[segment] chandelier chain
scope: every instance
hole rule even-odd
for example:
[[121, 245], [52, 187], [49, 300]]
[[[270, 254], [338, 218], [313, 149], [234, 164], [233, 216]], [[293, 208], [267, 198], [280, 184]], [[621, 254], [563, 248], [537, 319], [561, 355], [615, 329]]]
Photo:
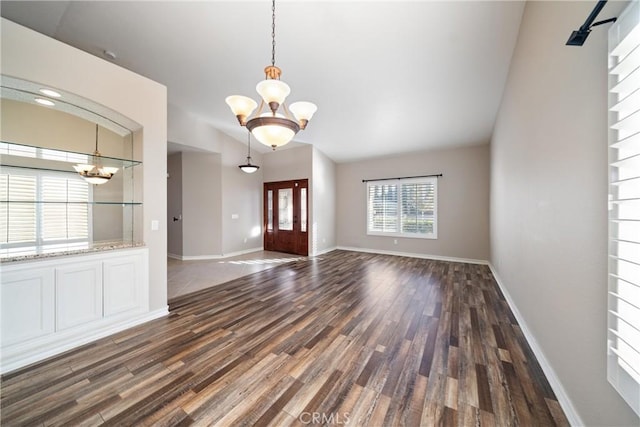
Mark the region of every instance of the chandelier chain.
[[271, 33], [272, 39], [272, 66], [275, 66], [275, 0], [273, 0], [272, 3], [272, 35]]

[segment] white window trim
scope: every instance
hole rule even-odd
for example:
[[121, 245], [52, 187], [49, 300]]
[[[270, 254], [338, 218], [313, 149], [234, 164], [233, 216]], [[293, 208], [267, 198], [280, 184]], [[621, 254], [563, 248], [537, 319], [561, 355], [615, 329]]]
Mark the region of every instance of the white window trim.
[[640, 145], [638, 120], [627, 120], [640, 114], [640, 107], [636, 96], [640, 57], [640, 1], [633, 0], [609, 30], [609, 126], [609, 241], [607, 363], [607, 379], [636, 413], [640, 415], [640, 300], [640, 261], [636, 247], [640, 245], [640, 235], [631, 224], [640, 219], [637, 204], [640, 199], [637, 183], [640, 178], [640, 167], [631, 160], [638, 159]]
[[[438, 186], [437, 177], [425, 177], [421, 178], [406, 178], [391, 180], [375, 180], [367, 181], [365, 199], [366, 213], [365, 226], [367, 235], [376, 236], [393, 237], [427, 239], [434, 240], [438, 238]], [[413, 183], [434, 183], [434, 203], [433, 226], [433, 232], [428, 234], [414, 233], [390, 232], [373, 231], [369, 229], [369, 190], [372, 185], [396, 185], [400, 187], [398, 190], [398, 208], [397, 229], [401, 230], [401, 217], [402, 195], [401, 188], [402, 184], [410, 184]]]

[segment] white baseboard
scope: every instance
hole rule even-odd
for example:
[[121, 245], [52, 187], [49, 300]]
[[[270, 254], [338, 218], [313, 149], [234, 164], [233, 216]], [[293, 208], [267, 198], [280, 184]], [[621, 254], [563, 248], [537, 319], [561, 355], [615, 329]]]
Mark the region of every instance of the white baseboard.
[[528, 327], [526, 322], [497, 273], [493, 265], [489, 263], [489, 267], [523, 333], [545, 375], [559, 402], [569, 422], [573, 426], [584, 426], [585, 424], [580, 417], [557, 375], [546, 357], [542, 349]]
[[26, 343], [5, 348], [2, 352], [2, 359], [0, 367], [0, 372], [4, 374], [40, 361], [116, 333], [169, 314], [168, 305], [163, 308], [124, 319], [112, 323], [109, 319], [104, 319], [102, 327], [97, 321], [98, 326], [89, 324], [85, 327], [72, 331], [59, 333], [54, 336], [49, 336]]
[[212, 260], [228, 258], [247, 254], [255, 252], [264, 250], [262, 246], [257, 248], [252, 248], [245, 250], [224, 254], [216, 255], [209, 255], [189, 256], [185, 256], [169, 253], [166, 255], [171, 258], [184, 261], [199, 260]]
[[323, 255], [330, 252], [338, 249], [337, 245], [333, 247], [321, 250], [316, 252], [312, 255], [310, 256], [318, 256]]
[[465, 263], [474, 264], [487, 265], [490, 263], [485, 260], [469, 259], [465, 258], [449, 257], [425, 254], [390, 251], [375, 249], [352, 247], [339, 246], [335, 249], [350, 251], [369, 253], [388, 255], [409, 257], [414, 258], [438, 260], [445, 261]]

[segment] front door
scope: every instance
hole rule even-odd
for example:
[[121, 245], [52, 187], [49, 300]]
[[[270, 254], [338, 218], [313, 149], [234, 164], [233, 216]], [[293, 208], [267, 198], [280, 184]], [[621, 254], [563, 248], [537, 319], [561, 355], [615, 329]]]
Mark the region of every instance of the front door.
[[308, 255], [308, 179], [300, 180], [264, 183], [264, 246], [265, 250], [302, 255]]

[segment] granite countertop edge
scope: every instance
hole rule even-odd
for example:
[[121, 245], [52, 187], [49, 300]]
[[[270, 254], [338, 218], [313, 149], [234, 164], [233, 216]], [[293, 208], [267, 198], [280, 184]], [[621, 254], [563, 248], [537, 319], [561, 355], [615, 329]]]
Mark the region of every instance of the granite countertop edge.
[[140, 242], [111, 242], [97, 245], [93, 247], [74, 249], [63, 249], [59, 251], [43, 253], [35, 253], [19, 255], [14, 255], [0, 258], [0, 264], [3, 265], [26, 261], [32, 261], [48, 259], [73, 255], [89, 254], [93, 253], [132, 248], [144, 247], [146, 243]]

